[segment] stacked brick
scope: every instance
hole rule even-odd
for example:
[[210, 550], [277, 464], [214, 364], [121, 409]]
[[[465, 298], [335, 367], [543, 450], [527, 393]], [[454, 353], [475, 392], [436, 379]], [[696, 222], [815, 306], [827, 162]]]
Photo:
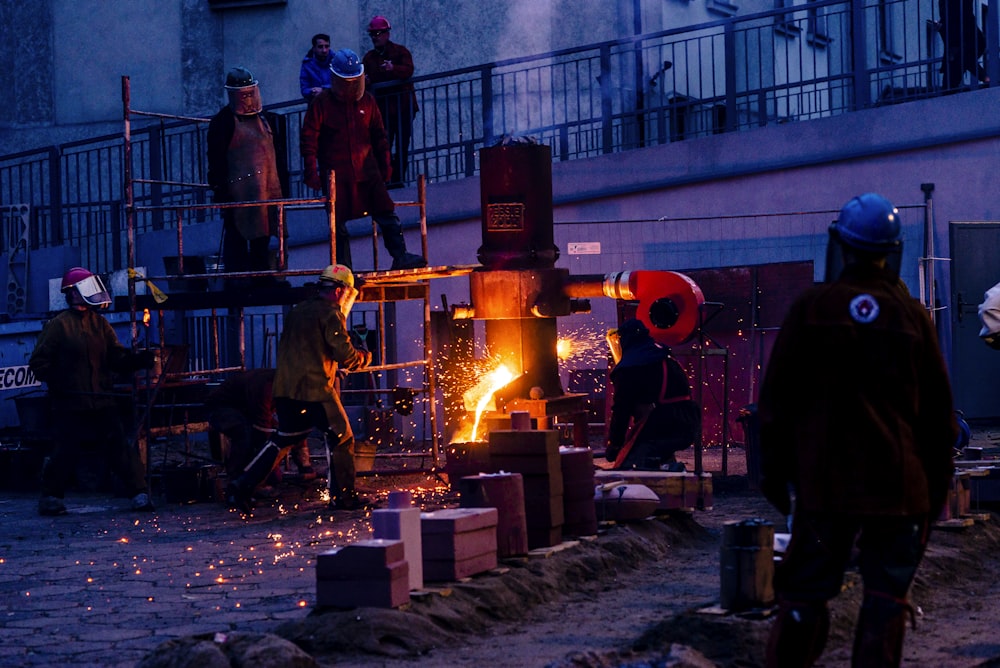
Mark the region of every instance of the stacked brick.
[[598, 524], [594, 498], [595, 482], [593, 455], [589, 448], [565, 448], [560, 448], [560, 455], [563, 484], [564, 517], [563, 534], [567, 536], [588, 536], [597, 534]]
[[320, 554], [317, 560], [317, 606], [347, 608], [364, 606], [389, 608], [398, 607], [409, 602], [409, 565], [406, 560], [403, 542], [399, 540], [371, 539], [361, 541]]
[[460, 495], [460, 507], [466, 508], [479, 507], [491, 507], [497, 509], [497, 556], [502, 559], [526, 554], [528, 550], [527, 530], [523, 478], [520, 473], [497, 473], [463, 477], [457, 482]]
[[562, 467], [557, 430], [507, 431], [491, 431], [489, 438], [490, 463], [493, 470], [520, 473], [523, 479], [528, 545], [530, 549], [553, 546], [562, 542], [564, 511]]
[[497, 508], [453, 508], [421, 514], [421, 534], [424, 580], [429, 581], [454, 581], [496, 568], [497, 564]]
[[402, 540], [404, 547], [404, 557], [409, 565], [409, 574], [408, 578], [410, 591], [423, 588], [423, 576], [421, 530], [421, 512], [419, 508], [412, 505], [412, 494], [406, 491], [395, 491], [389, 493], [389, 507], [385, 509], [377, 509], [372, 512], [372, 526], [374, 539]]

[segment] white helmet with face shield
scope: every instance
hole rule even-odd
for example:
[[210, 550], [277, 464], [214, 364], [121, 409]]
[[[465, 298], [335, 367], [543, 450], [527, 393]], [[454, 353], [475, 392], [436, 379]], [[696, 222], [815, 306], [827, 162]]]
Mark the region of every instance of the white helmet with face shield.
[[101, 278], [83, 267], [73, 267], [64, 274], [61, 285], [61, 292], [65, 295], [67, 302], [70, 306], [92, 307], [104, 308], [110, 305], [111, 297]]

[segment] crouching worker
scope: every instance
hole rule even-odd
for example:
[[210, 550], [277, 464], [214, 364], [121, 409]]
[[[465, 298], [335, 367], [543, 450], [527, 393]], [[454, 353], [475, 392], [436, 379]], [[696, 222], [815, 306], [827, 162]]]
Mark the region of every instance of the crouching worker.
[[278, 432], [252, 460], [242, 475], [230, 484], [227, 496], [230, 505], [246, 513], [251, 512], [251, 493], [292, 445], [316, 429], [323, 434], [330, 463], [328, 478], [331, 509], [359, 509], [369, 503], [355, 492], [354, 436], [336, 388], [338, 372], [362, 369], [371, 363], [371, 352], [355, 347], [349, 334], [346, 319], [358, 294], [352, 272], [344, 265], [331, 265], [321, 272], [316, 294], [299, 303], [287, 315], [279, 342], [273, 392], [278, 421]]
[[900, 666], [905, 628], [913, 613], [906, 597], [926, 547], [931, 525], [943, 509], [953, 469], [952, 448], [958, 434], [948, 374], [932, 321], [923, 306], [900, 287], [896, 262], [902, 247], [899, 211], [884, 198], [871, 192], [849, 200], [830, 229], [826, 283], [809, 289], [792, 304], [776, 339], [759, 394], [762, 493], [784, 516], [794, 512], [790, 545], [775, 574], [778, 609], [767, 646], [766, 666], [777, 668], [813, 666], [823, 651], [830, 625], [827, 602], [841, 592], [844, 572], [856, 550], [864, 596], [856, 625], [851, 666]]
[[643, 323], [632, 318], [616, 330], [609, 331], [608, 340], [616, 363], [610, 375], [613, 388], [613, 399], [606, 456], [619, 469], [684, 471], [683, 464], [676, 461], [675, 453], [691, 446], [700, 435], [701, 425], [700, 408], [691, 398], [690, 384], [682, 367], [670, 354], [669, 348], [656, 343]]
[[38, 511], [43, 515], [65, 514], [64, 496], [80, 457], [91, 451], [105, 452], [115, 475], [119, 478], [131, 500], [131, 509], [138, 511], [153, 511], [142, 462], [138, 451], [127, 438], [113, 387], [113, 373], [133, 373], [140, 369], [152, 367], [154, 359], [151, 351], [132, 352], [120, 343], [111, 325], [97, 310], [109, 306], [111, 298], [101, 279], [85, 268], [75, 267], [65, 273], [60, 286], [69, 307], [43, 326], [28, 364], [36, 378], [47, 384], [53, 415], [54, 447], [42, 472], [42, 494]]
[[[210, 437], [214, 458], [224, 463], [230, 480], [238, 478], [253, 458], [278, 431], [272, 391], [275, 369], [263, 368], [246, 370], [232, 375], [212, 391], [205, 399], [210, 429]], [[304, 438], [292, 448], [292, 457], [303, 480], [314, 480], [317, 476], [311, 465], [307, 443]]]

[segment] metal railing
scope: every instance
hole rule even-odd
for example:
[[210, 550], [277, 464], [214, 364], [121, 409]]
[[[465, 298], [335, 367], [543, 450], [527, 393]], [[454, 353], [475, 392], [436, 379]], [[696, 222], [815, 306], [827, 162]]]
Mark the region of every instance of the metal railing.
[[[565, 161], [767, 125], [819, 118], [943, 93], [940, 69], [944, 52], [936, 3], [926, 0], [821, 0], [665, 31], [413, 78], [420, 110], [415, 119], [407, 173], [409, 183], [422, 173], [431, 182], [464, 178], [478, 173], [478, 150], [505, 135], [530, 135], [551, 146], [554, 161]], [[114, 135], [0, 157], [0, 206], [30, 205], [32, 248], [79, 245], [83, 263], [101, 272], [125, 268], [123, 192], [123, 136]], [[135, 205], [207, 204], [205, 122], [168, 122], [162, 120], [133, 130], [132, 173], [136, 178]], [[312, 196], [302, 182], [298, 134], [306, 104], [300, 100], [267, 107], [275, 129], [286, 197]], [[998, 81], [996, 12], [986, 24], [986, 68]], [[173, 227], [155, 208], [137, 219], [136, 233]], [[196, 223], [216, 215], [205, 209]]]

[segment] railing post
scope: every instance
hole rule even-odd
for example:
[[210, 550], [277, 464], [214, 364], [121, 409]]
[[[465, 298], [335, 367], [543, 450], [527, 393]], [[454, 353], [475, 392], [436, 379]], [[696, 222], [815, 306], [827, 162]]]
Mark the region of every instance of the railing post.
[[50, 146], [48, 155], [49, 189], [50, 233], [50, 243], [63, 243], [62, 206], [61, 151], [58, 146]]
[[[163, 187], [161, 183], [164, 179], [162, 166], [163, 162], [162, 142], [163, 134], [160, 128], [153, 126], [148, 129], [148, 149], [146, 153], [148, 161], [148, 178], [153, 182], [149, 184], [150, 205], [160, 207], [163, 203]], [[155, 210], [152, 216], [151, 225], [154, 230], [162, 230], [164, 226], [163, 211]]]
[[[492, 80], [492, 66], [485, 66], [481, 71], [481, 96], [483, 135], [483, 145], [486, 146], [492, 145], [495, 137]], [[467, 166], [467, 170], [472, 167]]]
[[600, 70], [599, 81], [601, 100], [602, 138], [602, 153], [612, 153], [614, 149], [613, 138], [613, 108], [611, 94], [612, 89], [611, 80], [611, 57], [609, 45], [602, 45], [600, 52]]
[[864, 0], [851, 0], [852, 52], [852, 70], [854, 105], [847, 108], [857, 110], [867, 108], [870, 104], [870, 87], [868, 78], [867, 57], [867, 33], [865, 23], [865, 13]]
[[724, 55], [725, 77], [725, 106], [726, 112], [725, 131], [730, 132], [736, 129], [737, 116], [736, 49], [734, 23], [728, 22], [724, 29]]

